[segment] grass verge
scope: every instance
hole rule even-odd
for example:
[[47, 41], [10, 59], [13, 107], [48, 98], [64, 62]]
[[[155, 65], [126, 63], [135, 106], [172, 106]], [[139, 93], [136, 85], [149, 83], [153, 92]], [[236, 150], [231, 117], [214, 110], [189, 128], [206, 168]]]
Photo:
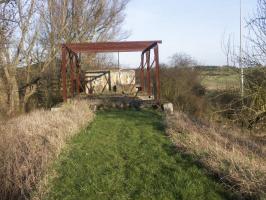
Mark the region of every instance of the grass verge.
[[39, 110], [26, 115], [22, 115], [0, 124], [0, 199], [29, 199], [42, 178], [44, 176], [49, 165], [59, 154], [66, 141], [78, 132], [83, 127], [89, 123], [93, 118], [93, 114], [85, 101], [81, 101], [64, 105], [59, 111], [54, 112], [42, 110]]
[[169, 116], [167, 120], [168, 127], [167, 131], [175, 144], [186, 153], [196, 156], [196, 157], [200, 163], [219, 176], [224, 183], [229, 186], [230, 184], [230, 189], [243, 194], [243, 198], [246, 196], [253, 199], [262, 199], [266, 198], [265, 194], [266, 188], [266, 161], [265, 134], [261, 134], [259, 139], [253, 135], [235, 128], [228, 129], [228, 128], [212, 125], [207, 125], [196, 121], [192, 121], [188, 116], [182, 113], [175, 113], [175, 116]]

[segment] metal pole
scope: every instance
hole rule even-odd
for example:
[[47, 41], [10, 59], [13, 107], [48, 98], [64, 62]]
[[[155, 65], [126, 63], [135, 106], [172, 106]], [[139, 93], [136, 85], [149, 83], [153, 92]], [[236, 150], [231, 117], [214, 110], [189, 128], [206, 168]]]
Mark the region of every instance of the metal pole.
[[111, 82], [111, 75], [109, 70], [108, 73], [108, 79], [109, 91], [112, 91]]
[[141, 91], [142, 91], [146, 90], [144, 88], [144, 54], [142, 54], [141, 57], [141, 68], [140, 75], [141, 87]]
[[157, 89], [156, 94], [157, 94], [156, 97], [156, 99], [159, 103], [160, 99], [160, 81], [159, 66], [159, 49], [158, 45], [154, 48], [154, 52], [155, 66], [155, 71], [156, 87], [156, 91]]
[[118, 50], [118, 68], [119, 82], [120, 86], [122, 83], [121, 84], [121, 79], [120, 66], [120, 54]]
[[150, 78], [151, 80], [150, 75], [150, 51], [147, 51], [146, 54], [147, 70], [147, 85], [148, 95], [151, 96], [151, 89]]
[[77, 56], [76, 58], [76, 65], [77, 71], [76, 75], [77, 73], [76, 77], [76, 81], [77, 93], [79, 97], [80, 91], [80, 69], [79, 60]]
[[241, 96], [243, 99], [244, 95], [244, 70], [242, 60], [242, 0], [240, 0], [240, 42], [239, 57], [239, 66], [241, 70]]
[[62, 87], [62, 96], [65, 103], [67, 100], [67, 91], [66, 84], [67, 86], [66, 75], [66, 49], [63, 45], [62, 48], [62, 58], [61, 71]]
[[73, 98], [74, 96], [74, 66], [73, 59], [73, 55], [70, 55], [70, 60], [71, 74], [70, 73], [71, 79], [71, 94]]
[[120, 52], [118, 52], [118, 69], [120, 69]]

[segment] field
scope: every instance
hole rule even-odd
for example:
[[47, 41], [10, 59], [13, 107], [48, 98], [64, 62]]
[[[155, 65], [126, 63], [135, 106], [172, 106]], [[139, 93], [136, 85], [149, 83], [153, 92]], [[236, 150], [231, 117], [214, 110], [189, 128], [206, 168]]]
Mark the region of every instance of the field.
[[129, 111], [102, 111], [98, 113], [93, 123], [74, 138], [55, 165], [55, 172], [56, 176], [50, 180], [50, 190], [46, 199], [137, 199], [210, 199], [214, 200], [219, 199], [230, 199], [223, 187], [206, 174], [206, 172], [195, 164], [191, 158], [181, 156], [165, 134], [163, 115], [156, 112], [147, 110], [141, 111], [127, 110]]
[[231, 90], [229, 91], [235, 90], [239, 90], [240, 88], [240, 74], [238, 69], [231, 68], [227, 67], [203, 67], [199, 69], [200, 75], [202, 82], [201, 82], [204, 87], [206, 87], [207, 90], [212, 91], [220, 91]]

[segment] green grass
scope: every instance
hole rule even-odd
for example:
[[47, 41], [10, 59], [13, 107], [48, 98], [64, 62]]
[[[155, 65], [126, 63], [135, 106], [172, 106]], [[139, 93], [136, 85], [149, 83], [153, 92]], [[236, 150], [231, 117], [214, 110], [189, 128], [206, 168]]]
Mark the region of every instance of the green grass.
[[235, 74], [230, 74], [232, 75], [203, 75], [201, 76], [202, 80], [201, 84], [209, 90], [236, 90], [240, 88], [240, 79], [239, 75]]
[[200, 75], [202, 79], [202, 85], [206, 87], [209, 90], [236, 90], [240, 88], [240, 77], [238, 69], [236, 69], [225, 67], [219, 67], [211, 69], [207, 68], [202, 68], [200, 71]]
[[207, 200], [226, 199], [226, 193], [222, 186], [217, 183], [205, 174], [205, 172], [193, 163], [191, 159], [184, 158], [178, 153], [164, 133], [163, 117], [158, 113], [151, 111], [127, 111], [103, 111], [98, 113], [95, 120], [87, 129], [83, 131], [72, 140], [68, 147], [55, 165], [55, 169], [57, 173], [57, 177], [51, 180], [50, 185], [51, 190], [46, 199], [65, 199], [69, 200], [86, 199], [95, 199], [99, 200], [110, 199], [118, 200], [131, 199], [156, 199], [160, 200], [167, 199]]

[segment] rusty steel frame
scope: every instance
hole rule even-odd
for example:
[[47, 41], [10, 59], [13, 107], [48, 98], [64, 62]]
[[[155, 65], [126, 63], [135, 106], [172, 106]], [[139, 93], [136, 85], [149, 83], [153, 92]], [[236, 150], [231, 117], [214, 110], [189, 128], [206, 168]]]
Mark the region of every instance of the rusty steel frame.
[[151, 96], [151, 82], [150, 78], [151, 80], [150, 73], [150, 68], [151, 70], [150, 61], [150, 51], [147, 51], [146, 53], [146, 57], [147, 71], [147, 80], [146, 78], [147, 82], [147, 88], [148, 96]]
[[[62, 92], [63, 100], [67, 102], [67, 71], [68, 59], [70, 67], [71, 91], [71, 96], [74, 97], [75, 91], [74, 85], [76, 81], [76, 92], [79, 96], [81, 83], [80, 82], [80, 60], [78, 54], [81, 53], [91, 53], [124, 52], [141, 52], [140, 79], [141, 88], [144, 92], [147, 90], [148, 95], [151, 96], [151, 69], [155, 63], [154, 76], [155, 74], [156, 92], [155, 98], [159, 103], [160, 99], [160, 85], [159, 52], [159, 45], [163, 42], [159, 40], [157, 41], [134, 41], [112, 42], [107, 42], [85, 43], [70, 43], [62, 44], [61, 49], [62, 53], [61, 57], [62, 59], [61, 70], [62, 88]], [[154, 52], [154, 59], [151, 65], [150, 60], [150, 55], [153, 48]], [[146, 83], [145, 80], [145, 66], [146, 68]], [[144, 57], [146, 61], [144, 64]]]

